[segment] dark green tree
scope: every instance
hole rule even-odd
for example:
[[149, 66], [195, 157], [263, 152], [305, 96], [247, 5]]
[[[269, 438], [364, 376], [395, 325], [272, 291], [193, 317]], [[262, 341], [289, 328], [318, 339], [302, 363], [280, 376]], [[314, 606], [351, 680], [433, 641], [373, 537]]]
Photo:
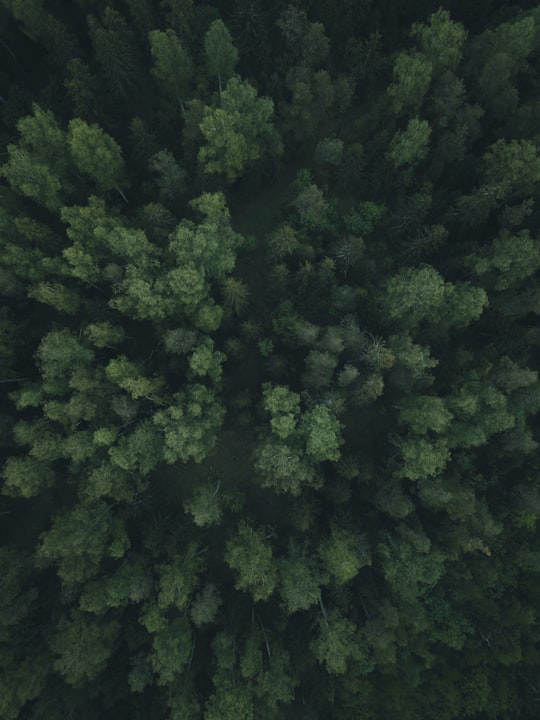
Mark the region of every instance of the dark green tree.
[[183, 114], [185, 115], [185, 101], [189, 92], [190, 80], [190, 71], [187, 57], [183, 47], [174, 30], [169, 28], [165, 31], [153, 30], [149, 33], [149, 38], [151, 53], [155, 63], [152, 72], [167, 94], [179, 103]]
[[220, 20], [215, 20], [211, 25], [206, 34], [204, 40], [204, 45], [208, 70], [210, 75], [218, 78], [219, 89], [220, 97], [222, 94], [222, 80], [228, 80], [234, 72], [235, 67], [238, 61], [238, 52], [234, 46], [229, 32], [224, 23]]

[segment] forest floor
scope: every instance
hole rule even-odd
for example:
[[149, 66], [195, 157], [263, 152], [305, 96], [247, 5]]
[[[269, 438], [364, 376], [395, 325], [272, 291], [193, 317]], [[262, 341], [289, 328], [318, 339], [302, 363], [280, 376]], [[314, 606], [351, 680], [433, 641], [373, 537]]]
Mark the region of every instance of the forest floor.
[[245, 236], [253, 236], [260, 240], [275, 227], [281, 216], [291, 185], [300, 169], [305, 166], [303, 160], [297, 160], [283, 167], [279, 180], [272, 184], [263, 188], [252, 198], [232, 212], [232, 224], [235, 230]]

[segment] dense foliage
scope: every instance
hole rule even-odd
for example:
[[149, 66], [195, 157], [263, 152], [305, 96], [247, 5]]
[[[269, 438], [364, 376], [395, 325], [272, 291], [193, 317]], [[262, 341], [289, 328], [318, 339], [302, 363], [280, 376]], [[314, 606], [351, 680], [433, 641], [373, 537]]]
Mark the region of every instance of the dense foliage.
[[0, 417], [2, 452], [0, 510], [0, 716], [6, 720], [182, 719], [223, 720], [533, 720], [540, 710], [539, 475], [540, 225], [540, 8], [526, 2], [402, 0], [285, 1], [239, 0], [1, 0]]

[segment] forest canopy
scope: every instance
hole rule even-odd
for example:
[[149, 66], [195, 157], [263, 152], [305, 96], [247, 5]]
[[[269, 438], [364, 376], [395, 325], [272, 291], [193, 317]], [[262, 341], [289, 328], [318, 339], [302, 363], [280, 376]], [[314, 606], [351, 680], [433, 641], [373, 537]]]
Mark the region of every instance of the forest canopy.
[[6, 720], [117, 720], [534, 720], [540, 706], [540, 551], [537, 525], [540, 514], [540, 284], [540, 75], [540, 7], [531, 2], [398, 1], [260, 0], [0, 0], [0, 444], [0, 717]]

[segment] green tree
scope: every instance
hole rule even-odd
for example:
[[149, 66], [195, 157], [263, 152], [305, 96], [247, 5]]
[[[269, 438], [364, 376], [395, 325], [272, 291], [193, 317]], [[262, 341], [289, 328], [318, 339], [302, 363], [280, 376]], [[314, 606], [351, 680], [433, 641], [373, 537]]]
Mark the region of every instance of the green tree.
[[290, 4], [281, 13], [276, 23], [277, 27], [281, 30], [285, 40], [292, 50], [298, 50], [302, 39], [305, 35], [307, 24], [307, 16], [304, 10], [300, 10], [297, 6]]
[[56, 564], [58, 574], [63, 583], [70, 585], [82, 582], [91, 578], [96, 574], [102, 560], [122, 558], [129, 547], [130, 543], [123, 521], [111, 513], [112, 507], [102, 501], [89, 504], [79, 504], [70, 510], [64, 509], [55, 516], [51, 528], [42, 534], [36, 557], [37, 567], [45, 567], [52, 564]]
[[188, 376], [190, 379], [208, 376], [214, 385], [219, 385], [222, 374], [222, 364], [226, 359], [225, 354], [219, 351], [214, 351], [214, 342], [208, 337], [204, 342], [196, 347], [193, 351], [189, 360], [189, 369]]
[[466, 327], [473, 321], [478, 320], [488, 305], [488, 296], [483, 288], [476, 287], [469, 283], [446, 283], [445, 292], [445, 302], [441, 314], [441, 325], [447, 323], [457, 328], [462, 328]]
[[290, 493], [295, 496], [299, 496], [304, 487], [320, 487], [322, 483], [321, 475], [300, 449], [278, 441], [268, 440], [262, 442], [255, 450], [255, 468], [260, 474], [262, 486], [274, 488], [279, 493]]
[[180, 29], [183, 28], [189, 28], [193, 19], [194, 9], [194, 0], [163, 0], [163, 7], [168, 9], [165, 16], [167, 24], [172, 27]]
[[240, 686], [232, 686], [229, 681], [219, 685], [209, 699], [206, 705], [205, 720], [254, 720], [254, 708], [252, 696], [252, 692], [249, 686], [244, 685]]
[[242, 81], [235, 75], [228, 82], [221, 96], [221, 107], [206, 107], [200, 129], [206, 141], [199, 151], [199, 160], [204, 171], [210, 174], [219, 173], [224, 174], [229, 182], [234, 182], [248, 166], [260, 158], [265, 151], [280, 154], [281, 150], [279, 138], [272, 124], [273, 102], [270, 98], [259, 98], [255, 89], [246, 81]]
[[[38, 590], [33, 581], [35, 577], [35, 569], [30, 555], [11, 544], [4, 544], [0, 551], [0, 567], [2, 575], [2, 595], [0, 601], [0, 712], [5, 719], [16, 720], [25, 704], [37, 698], [43, 691], [50, 669], [51, 657], [41, 649], [39, 653], [32, 645], [36, 638], [32, 614], [38, 594]], [[24, 638], [21, 632], [21, 627], [25, 627]]]
[[125, 338], [125, 331], [120, 325], [114, 325], [107, 321], [102, 322], [90, 323], [85, 329], [85, 335], [94, 346], [100, 349], [107, 347], [111, 348], [115, 347], [123, 342]]
[[43, 281], [29, 288], [27, 296], [40, 302], [51, 306], [60, 312], [70, 315], [74, 315], [78, 312], [81, 303], [81, 299], [77, 291], [66, 287], [64, 284], [57, 282], [49, 282]]
[[397, 477], [404, 477], [410, 480], [417, 480], [422, 478], [435, 476], [442, 472], [450, 459], [450, 453], [444, 439], [437, 439], [432, 442], [422, 438], [410, 438], [408, 439], [401, 439], [396, 442], [402, 454], [403, 464], [397, 472]]
[[34, 103], [32, 107], [33, 115], [21, 118], [17, 123], [17, 129], [21, 137], [20, 145], [29, 151], [60, 175], [64, 173], [69, 165], [69, 158], [65, 132], [59, 125], [53, 113], [47, 110], [43, 110], [38, 104]]
[[205, 527], [218, 524], [221, 521], [223, 513], [222, 502], [219, 495], [220, 483], [219, 480], [217, 484], [209, 482], [199, 484], [191, 497], [184, 502], [184, 509], [191, 514], [193, 521], [197, 527]]
[[229, 224], [228, 220], [219, 218], [209, 218], [198, 225], [185, 220], [179, 225], [171, 235], [168, 249], [176, 265], [180, 268], [189, 264], [194, 265], [201, 274], [222, 281], [234, 268], [236, 259], [235, 250], [240, 246], [240, 236], [233, 231]]
[[87, 20], [90, 37], [97, 61], [104, 76], [114, 94], [124, 100], [133, 93], [140, 75], [140, 68], [135, 35], [122, 14], [110, 7], [106, 7], [99, 21], [92, 15], [88, 15]]
[[163, 611], [173, 607], [181, 611], [185, 610], [198, 581], [198, 576], [204, 568], [204, 563], [199, 549], [195, 544], [191, 543], [170, 562], [160, 564], [157, 569], [159, 578], [158, 608]]
[[97, 125], [90, 125], [79, 119], [74, 119], [69, 122], [68, 140], [74, 163], [79, 170], [93, 180], [98, 190], [103, 193], [115, 189], [126, 199], [120, 188], [124, 173], [124, 165], [121, 149], [116, 142]]
[[200, 384], [193, 384], [173, 395], [173, 402], [166, 408], [155, 413], [153, 420], [164, 436], [164, 458], [169, 464], [180, 460], [185, 463], [192, 459], [196, 462], [201, 462], [215, 445], [217, 432], [221, 426], [225, 412], [224, 408], [208, 388]]
[[69, 390], [69, 381], [80, 367], [89, 367], [94, 358], [94, 353], [82, 344], [68, 329], [63, 330], [54, 330], [43, 336], [36, 354], [36, 358], [43, 382], [43, 390], [50, 395], [65, 395]]
[[508, 400], [501, 392], [488, 381], [478, 382], [479, 378], [472, 376], [476, 382], [477, 388], [471, 389], [465, 379], [459, 392], [455, 392], [448, 400], [448, 408], [454, 415], [454, 422], [450, 425], [448, 435], [448, 446], [475, 447], [483, 445], [493, 434], [511, 430], [516, 422], [516, 418], [508, 406]]
[[219, 592], [214, 584], [210, 583], [201, 588], [203, 589], [196, 594], [190, 609], [190, 616], [196, 627], [200, 627], [206, 624], [214, 622], [219, 609], [222, 603], [222, 599]]
[[166, 93], [179, 103], [183, 114], [185, 117], [185, 107], [184, 102], [189, 92], [190, 80], [190, 71], [187, 57], [184, 49], [177, 35], [173, 29], [169, 28], [164, 31], [152, 30], [149, 34], [149, 38], [151, 53], [154, 60], [153, 74], [162, 85]]
[[73, 106], [73, 113], [76, 117], [87, 118], [95, 116], [97, 107], [98, 79], [94, 74], [92, 74], [89, 65], [79, 58], [75, 58], [70, 60], [67, 64], [66, 71], [66, 77], [64, 81], [64, 86], [71, 101]]
[[135, 400], [141, 398], [145, 398], [157, 403], [161, 401], [161, 392], [163, 385], [163, 378], [159, 377], [149, 378], [144, 375], [141, 369], [135, 362], [131, 361], [124, 355], [120, 355], [109, 362], [105, 370], [107, 378], [113, 383], [117, 385], [124, 390]]
[[303, 377], [303, 382], [307, 387], [322, 388], [332, 385], [334, 371], [338, 364], [338, 358], [333, 354], [329, 352], [322, 352], [318, 350], [311, 350], [305, 360], [305, 373]]
[[282, 598], [287, 614], [292, 614], [301, 610], [307, 610], [319, 601], [322, 585], [326, 583], [327, 578], [318, 566], [317, 561], [307, 553], [296, 547], [291, 547], [286, 557], [281, 559], [279, 563], [279, 592]]
[[292, 204], [297, 212], [301, 224], [309, 230], [317, 229], [324, 226], [327, 215], [328, 203], [321, 189], [314, 183], [309, 183], [301, 189]]
[[435, 433], [443, 433], [454, 416], [446, 409], [444, 401], [439, 397], [428, 395], [407, 396], [400, 405], [399, 421], [408, 426], [415, 434], [424, 435], [431, 431]]
[[324, 614], [323, 618], [319, 620], [319, 626], [317, 635], [312, 641], [310, 646], [319, 663], [324, 664], [329, 674], [340, 675], [347, 673], [348, 661], [356, 654], [355, 643], [355, 635], [356, 629], [355, 625], [338, 611], [334, 610]]
[[69, 158], [65, 132], [60, 128], [52, 112], [43, 110], [34, 103], [33, 115], [20, 119], [17, 125], [20, 136], [19, 145], [8, 145], [8, 162], [1, 167], [1, 172], [15, 192], [32, 199], [52, 211], [57, 212], [62, 204], [64, 196], [69, 194], [72, 187], [66, 175], [69, 168]]
[[38, 40], [42, 34], [43, 26], [46, 22], [47, 15], [43, 5], [43, 0], [27, 0], [27, 2], [23, 2], [15, 0], [7, 0], [3, 3], [4, 9], [12, 14], [15, 19], [21, 23], [24, 29], [24, 33], [33, 40]]
[[144, 477], [152, 471], [163, 458], [163, 440], [157, 429], [151, 420], [147, 419], [140, 422], [132, 432], [121, 437], [115, 445], [110, 448], [108, 452], [113, 464], [127, 471], [135, 471]]
[[387, 92], [394, 110], [398, 114], [414, 114], [418, 113], [431, 82], [433, 65], [426, 57], [419, 55], [413, 55], [403, 52], [397, 56], [393, 69], [394, 82], [388, 86]]
[[6, 462], [2, 470], [2, 477], [4, 481], [3, 488], [3, 492], [8, 496], [19, 496], [25, 498], [29, 498], [38, 495], [44, 490], [53, 486], [56, 479], [53, 469], [45, 463], [41, 462], [29, 457], [9, 457]]
[[409, 268], [403, 269], [396, 275], [388, 280], [386, 287], [386, 294], [383, 300], [386, 316], [395, 322], [399, 322], [405, 328], [414, 329], [420, 322], [427, 321], [436, 322], [445, 297], [445, 284], [443, 279], [433, 267], [427, 265], [417, 269]]
[[301, 62], [310, 68], [317, 69], [324, 65], [328, 57], [330, 50], [330, 41], [326, 34], [324, 25], [317, 22], [315, 23], [308, 23], [301, 37]]
[[332, 577], [337, 584], [342, 585], [355, 578], [362, 566], [371, 564], [371, 560], [369, 550], [361, 537], [357, 537], [353, 532], [344, 527], [339, 527], [336, 523], [332, 523], [329, 536], [319, 544], [318, 553], [325, 569]]
[[85, 613], [92, 613], [98, 615], [106, 615], [112, 608], [123, 608], [130, 604], [139, 603], [149, 598], [152, 591], [153, 580], [147, 560], [141, 555], [131, 554], [118, 565], [112, 574], [99, 576], [85, 584], [84, 589], [80, 597], [79, 606]]
[[291, 144], [298, 143], [303, 146], [321, 138], [330, 119], [333, 109], [338, 113], [344, 112], [350, 105], [354, 92], [354, 85], [348, 77], [337, 78], [334, 82], [328, 70], [322, 69], [315, 72], [304, 64], [290, 69], [284, 79], [290, 100], [281, 102], [281, 114], [283, 118], [283, 129], [290, 138]]
[[222, 79], [226, 80], [234, 74], [234, 69], [238, 61], [238, 52], [233, 43], [229, 32], [224, 23], [220, 20], [215, 20], [210, 26], [204, 38], [204, 45], [206, 56], [206, 60], [209, 74], [218, 78], [219, 89], [220, 97], [222, 94]]
[[37, 596], [37, 589], [31, 584], [32, 564], [28, 555], [14, 545], [2, 545], [0, 552], [0, 567], [2, 568], [3, 590], [0, 606], [1, 629], [0, 642], [5, 643], [10, 637], [18, 622], [27, 617], [34, 601]]
[[235, 533], [227, 542], [226, 546], [225, 559], [227, 563], [237, 573], [236, 586], [239, 590], [244, 590], [250, 593], [255, 602], [268, 599], [273, 592], [277, 583], [277, 577], [278, 573], [276, 563], [272, 555], [272, 548], [266, 541], [263, 528], [255, 529], [243, 521], [238, 526]]
[[406, 129], [403, 131], [398, 130], [392, 139], [387, 155], [388, 158], [396, 168], [405, 165], [413, 166], [417, 164], [427, 156], [429, 148], [429, 141], [431, 133], [431, 129], [427, 121], [414, 118], [409, 121]]
[[165, 627], [154, 635], [151, 657], [152, 667], [157, 676], [157, 681], [159, 685], [167, 686], [180, 676], [189, 661], [192, 646], [191, 627], [187, 617], [183, 616], [167, 622]]
[[483, 158], [482, 188], [490, 189], [496, 199], [519, 198], [534, 194], [536, 186], [540, 178], [540, 159], [537, 148], [530, 140], [513, 140], [509, 142], [501, 139], [491, 145]]
[[339, 460], [340, 456], [339, 446], [344, 442], [340, 432], [343, 426], [325, 405], [318, 404], [302, 415], [301, 431], [305, 438], [307, 455], [315, 462], [321, 462], [331, 460], [335, 462]]
[[466, 69], [474, 84], [482, 105], [496, 118], [507, 118], [515, 111], [519, 102], [519, 95], [517, 79], [518, 74], [528, 70], [528, 59], [534, 51], [535, 44], [536, 24], [531, 15], [526, 15], [486, 30], [471, 41], [468, 54], [469, 58]]
[[394, 599], [398, 606], [410, 603], [414, 604], [415, 599], [424, 595], [439, 582], [444, 570], [445, 556], [438, 548], [433, 546], [431, 541], [420, 527], [414, 529], [402, 522], [396, 527], [395, 540], [389, 539], [380, 543], [378, 550], [381, 560], [382, 571]]
[[287, 387], [281, 386], [274, 386], [273, 388], [269, 382], [263, 386], [263, 405], [266, 411], [270, 413], [272, 417], [270, 422], [272, 430], [279, 438], [283, 440], [293, 434], [296, 429], [300, 413], [300, 396], [296, 393], [291, 392]]
[[[169, 242], [162, 258], [162, 270], [158, 273], [157, 248], [150, 244], [142, 232], [118, 228], [114, 235], [109, 228], [103, 239], [110, 244], [113, 238], [118, 240], [113, 249], [120, 255], [128, 255], [130, 261], [126, 267], [123, 279], [114, 285], [114, 296], [109, 302], [110, 306], [137, 319], [150, 319], [158, 321], [168, 318], [188, 317], [200, 329], [208, 332], [216, 330], [221, 322], [223, 311], [209, 296], [211, 279], [224, 280], [226, 275], [233, 269], [236, 261], [236, 248], [240, 245], [241, 237], [231, 229], [227, 215], [221, 207], [219, 195], [206, 194], [203, 198], [209, 214], [203, 222], [198, 225], [185, 219], [169, 237]], [[72, 262], [81, 263], [81, 259], [87, 260], [78, 248], [76, 253], [72, 250], [67, 251]]]
[[223, 283], [223, 294], [225, 307], [231, 309], [236, 315], [240, 315], [249, 305], [250, 290], [245, 282], [235, 277], [227, 277]]
[[344, 147], [343, 141], [337, 138], [333, 138], [329, 137], [324, 139], [318, 143], [316, 150], [315, 156], [318, 163], [333, 166], [339, 166], [343, 157]]
[[158, 188], [161, 201], [167, 203], [175, 204], [181, 196], [185, 194], [186, 189], [187, 172], [176, 160], [173, 154], [169, 151], [165, 149], [154, 154], [150, 157], [149, 166], [151, 170], [156, 176], [155, 182]]
[[429, 17], [427, 24], [414, 24], [411, 29], [411, 35], [416, 41], [419, 49], [422, 53], [432, 64], [434, 75], [439, 75], [446, 71], [456, 72], [462, 57], [462, 49], [468, 33], [461, 23], [452, 22], [448, 11], [440, 8]]
[[107, 663], [117, 644], [120, 632], [120, 623], [116, 620], [98, 620], [90, 617], [79, 610], [73, 609], [68, 617], [61, 617], [51, 643], [51, 648], [55, 657], [54, 667], [64, 678], [67, 683], [76, 687], [82, 686], [105, 670]]

